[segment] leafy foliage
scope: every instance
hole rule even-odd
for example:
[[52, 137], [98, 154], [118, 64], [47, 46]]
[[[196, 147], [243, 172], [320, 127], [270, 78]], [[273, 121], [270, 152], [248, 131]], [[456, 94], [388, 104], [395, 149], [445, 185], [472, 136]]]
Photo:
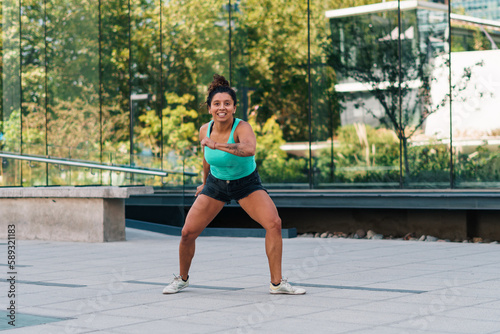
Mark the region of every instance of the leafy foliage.
[[[402, 87], [406, 113], [401, 121], [397, 113], [396, 67], [397, 53], [393, 41], [378, 42], [378, 38], [392, 33], [395, 18], [388, 15], [389, 24], [382, 28], [375, 19], [371, 27], [352, 20], [346, 23], [347, 36], [355, 50], [347, 61], [341, 60], [338, 40], [330, 36], [331, 28], [324, 16], [327, 10], [379, 2], [375, 0], [329, 0], [310, 2], [310, 26], [307, 15], [307, 1], [251, 0], [234, 1], [230, 23], [228, 2], [224, 0], [174, 0], [168, 1], [130, 0], [110, 0], [99, 2], [88, 0], [28, 0], [20, 2], [4, 0], [2, 8], [2, 36], [0, 40], [2, 69], [0, 128], [2, 149], [10, 151], [124, 164], [134, 163], [141, 166], [200, 172], [202, 158], [196, 130], [210, 118], [200, 105], [205, 97], [206, 87], [215, 72], [225, 75], [237, 90], [239, 116], [248, 120], [256, 132], [258, 143], [256, 158], [261, 176], [266, 183], [308, 182], [309, 159], [288, 155], [280, 148], [284, 143], [309, 140], [333, 142], [331, 150], [324, 150], [312, 158], [315, 183], [366, 182], [399, 182], [399, 140], [404, 142], [405, 173], [416, 181], [446, 180], [450, 154], [443, 143], [433, 143], [425, 147], [414, 147], [408, 141], [428, 115], [436, 109], [420, 110], [416, 105], [427, 100], [431, 80], [426, 62], [434, 50], [416, 50], [409, 40], [403, 43], [403, 81], [421, 80], [419, 97], [412, 96], [410, 87]], [[387, 112], [379, 119], [385, 130], [359, 125], [340, 126], [341, 95], [334, 90], [335, 83], [348, 73], [360, 81], [374, 83], [374, 93]], [[459, 155], [456, 172], [462, 180], [497, 179], [498, 156], [480, 149], [477, 155]], [[49, 167], [50, 184], [129, 183], [124, 175], [113, 175], [107, 181], [84, 170], [61, 170]], [[14, 168], [11, 163], [2, 184], [19, 184], [19, 175], [32, 184], [44, 184], [47, 176], [45, 166]], [[476, 33], [467, 48], [482, 49], [489, 46], [483, 35]], [[173, 175], [166, 180], [172, 184], [197, 183], [201, 177], [186, 179]], [[407, 15], [403, 23], [406, 28], [416, 23]], [[377, 84], [391, 82], [384, 91]], [[160, 179], [146, 182], [161, 186]], [[143, 94], [148, 98], [132, 99]], [[22, 13], [20, 30], [18, 14]], [[231, 50], [228, 44], [231, 31]]]

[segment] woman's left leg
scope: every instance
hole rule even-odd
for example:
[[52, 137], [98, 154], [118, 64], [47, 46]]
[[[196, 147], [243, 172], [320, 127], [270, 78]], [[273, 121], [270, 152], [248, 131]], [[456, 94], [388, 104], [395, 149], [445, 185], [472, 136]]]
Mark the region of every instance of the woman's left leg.
[[265, 228], [266, 232], [265, 242], [266, 252], [268, 258], [271, 277], [271, 282], [275, 284], [280, 284], [282, 277], [282, 244], [281, 221], [274, 203], [266, 191], [262, 190], [258, 190], [238, 201], [241, 206], [249, 215], [253, 219]]

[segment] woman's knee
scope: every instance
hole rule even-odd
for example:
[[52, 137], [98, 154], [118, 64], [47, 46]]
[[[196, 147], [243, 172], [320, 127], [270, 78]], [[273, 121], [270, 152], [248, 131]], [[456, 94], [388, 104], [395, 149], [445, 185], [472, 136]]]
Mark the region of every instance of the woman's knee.
[[275, 216], [274, 216], [270, 219], [268, 224], [267, 225], [267, 230], [272, 230], [281, 232], [282, 223], [281, 218], [277, 215]]
[[181, 240], [187, 242], [196, 240], [197, 236], [198, 238], [199, 233], [196, 232], [189, 228], [184, 227], [182, 230], [181, 235]]

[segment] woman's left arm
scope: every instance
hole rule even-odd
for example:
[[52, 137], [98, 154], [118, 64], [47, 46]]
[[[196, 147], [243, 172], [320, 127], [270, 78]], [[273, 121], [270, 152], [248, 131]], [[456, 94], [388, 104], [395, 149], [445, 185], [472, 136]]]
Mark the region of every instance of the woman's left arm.
[[256, 138], [252, 128], [248, 122], [240, 121], [234, 133], [235, 144], [218, 143], [208, 138], [203, 139], [208, 139], [204, 144], [202, 141], [202, 145], [210, 146], [210, 148], [219, 150], [227, 152], [237, 156], [246, 157], [255, 155], [256, 145]]

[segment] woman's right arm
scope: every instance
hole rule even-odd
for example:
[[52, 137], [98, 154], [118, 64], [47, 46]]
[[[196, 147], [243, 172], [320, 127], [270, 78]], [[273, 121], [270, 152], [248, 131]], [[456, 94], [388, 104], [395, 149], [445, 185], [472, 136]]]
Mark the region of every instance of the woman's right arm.
[[[195, 195], [195, 197], [199, 195], [205, 186], [209, 171], [210, 171], [210, 166], [203, 156], [203, 170], [202, 181], [202, 185], [198, 186]], [[206, 133], [208, 128], [208, 123], [202, 126], [199, 131], [199, 135], [200, 143], [202, 139], [206, 137]], [[202, 151], [202, 152], [204, 156], [204, 152]]]

